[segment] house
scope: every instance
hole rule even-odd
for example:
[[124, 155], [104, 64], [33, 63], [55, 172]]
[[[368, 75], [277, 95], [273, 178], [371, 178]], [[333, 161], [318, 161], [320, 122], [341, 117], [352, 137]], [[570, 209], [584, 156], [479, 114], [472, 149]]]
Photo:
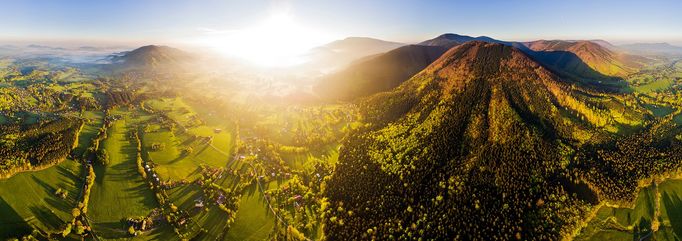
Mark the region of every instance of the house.
[[203, 200], [199, 199], [195, 199], [194, 202], [195, 200], [195, 208], [203, 208], [204, 206]]

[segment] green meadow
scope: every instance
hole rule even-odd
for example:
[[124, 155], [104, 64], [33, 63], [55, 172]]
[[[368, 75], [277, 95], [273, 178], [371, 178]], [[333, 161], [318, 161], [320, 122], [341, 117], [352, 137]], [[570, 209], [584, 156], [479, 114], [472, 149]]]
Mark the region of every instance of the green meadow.
[[131, 217], [146, 216], [153, 209], [158, 207], [153, 193], [137, 171], [136, 162], [136, 149], [128, 135], [133, 128], [134, 121], [129, 114], [117, 113], [123, 115], [123, 119], [115, 121], [113, 126], [109, 128], [107, 133], [108, 137], [100, 145], [109, 152], [110, 165], [104, 166], [96, 164], [94, 169], [96, 174], [95, 184], [92, 188], [88, 210], [88, 216], [94, 223], [94, 229], [98, 235], [107, 238], [120, 238], [129, 236], [125, 231], [127, 228], [123, 219]]
[[[8, 179], [0, 180], [0, 212], [2, 216], [0, 220], [0, 239], [15, 237], [19, 234], [28, 234], [32, 231], [32, 227], [47, 231], [60, 231], [72, 218], [71, 209], [76, 207], [82, 184], [82, 165], [74, 160], [65, 160], [59, 164], [43, 170], [18, 173]], [[68, 191], [67, 197], [63, 199], [54, 193], [59, 189]]]
[[[275, 222], [277, 222], [276, 218], [270, 210], [261, 192], [255, 184], [245, 189], [239, 204], [239, 208], [235, 221], [226, 235], [226, 240], [266, 240], [274, 228]], [[269, 189], [277, 188], [277, 182], [271, 182], [268, 184], [264, 184], [264, 188]]]
[[[649, 186], [641, 190], [636, 200], [634, 208], [618, 208], [603, 206], [598, 210], [596, 215], [574, 240], [638, 240], [649, 235], [654, 220], [659, 221], [659, 227], [651, 236], [656, 240], [679, 240], [682, 236], [682, 179], [669, 179], [656, 186]], [[657, 215], [656, 208], [657, 204], [660, 209]], [[660, 199], [655, 198], [660, 194]]]

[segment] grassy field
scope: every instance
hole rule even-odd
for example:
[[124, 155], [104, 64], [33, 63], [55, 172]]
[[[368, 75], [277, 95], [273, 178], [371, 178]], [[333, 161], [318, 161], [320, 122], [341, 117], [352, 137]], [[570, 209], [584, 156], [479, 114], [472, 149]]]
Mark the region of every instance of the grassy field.
[[338, 160], [338, 152], [339, 144], [331, 144], [333, 145], [328, 145], [323, 148], [319, 150], [310, 151], [303, 153], [288, 153], [280, 152], [281, 158], [292, 168], [298, 170], [303, 170], [309, 168], [313, 168], [313, 165], [319, 161], [327, 162], [331, 164], [335, 164]]
[[[144, 103], [156, 112], [164, 112], [171, 118], [182, 125], [187, 125], [191, 122], [192, 116], [199, 116], [203, 120], [208, 119], [211, 125], [203, 125], [186, 128], [186, 133], [179, 130], [173, 132], [166, 128], [162, 128], [158, 125], [152, 124], [149, 132], [144, 133], [142, 137], [143, 145], [152, 161], [159, 165], [156, 169], [162, 178], [177, 180], [195, 178], [199, 173], [199, 166], [203, 164], [214, 167], [224, 167], [231, 158], [232, 151], [234, 147], [234, 135], [231, 128], [225, 124], [220, 124], [211, 113], [206, 110], [200, 115], [196, 114], [191, 106], [187, 105], [179, 98], [164, 98], [151, 100]], [[211, 137], [212, 141], [208, 144], [194, 139], [193, 136], [204, 137]], [[155, 152], [150, 149], [153, 144], [162, 144], [164, 148]], [[181, 150], [188, 147], [192, 149], [192, 153], [183, 155]]]
[[660, 216], [662, 223], [666, 225], [671, 227], [673, 232], [677, 234], [678, 237], [682, 238], [682, 180], [678, 179], [674, 179], [672, 180], [668, 180], [664, 182], [659, 185], [659, 191], [661, 195], [661, 216]]
[[[27, 234], [31, 232], [33, 226], [49, 231], [59, 230], [72, 218], [71, 209], [75, 207], [82, 182], [81, 175], [82, 169], [78, 161], [66, 160], [58, 165], [38, 171], [19, 173], [8, 179], [0, 180], [0, 212], [2, 216], [0, 220], [0, 241], [12, 236]], [[55, 195], [55, 191], [60, 188], [69, 192], [67, 199], [62, 199]]]
[[661, 117], [665, 116], [674, 112], [676, 110], [672, 107], [668, 106], [664, 106], [649, 104], [644, 104], [644, 107], [652, 111], [653, 115], [657, 117]]
[[[661, 183], [655, 188], [650, 186], [641, 190], [637, 199], [636, 204], [634, 209], [622, 208], [614, 208], [605, 206], [598, 210], [596, 217], [588, 224], [574, 240], [636, 240], [649, 233], [636, 233], [636, 227], [650, 225], [652, 220], [657, 220], [660, 222], [659, 229], [653, 234], [654, 240], [680, 240], [682, 237], [682, 179], [670, 179]], [[654, 216], [655, 204], [657, 192], [660, 197], [660, 216]]]
[[[245, 190], [240, 200], [238, 212], [234, 222], [225, 234], [227, 217], [224, 212], [214, 206], [206, 206], [209, 208], [199, 209], [194, 207], [194, 200], [203, 197], [202, 191], [195, 185], [189, 185], [169, 190], [170, 200], [181, 209], [188, 211], [192, 216], [194, 223], [190, 228], [192, 230], [186, 239], [193, 237], [197, 240], [263, 240], [267, 239], [273, 230], [274, 226], [275, 218], [270, 211], [261, 193], [254, 184]], [[267, 188], [277, 188], [277, 183], [272, 181]]]
[[619, 208], [603, 206], [598, 210], [595, 218], [591, 220], [587, 227], [581, 230], [581, 234], [576, 237], [576, 240], [618, 240], [633, 239], [633, 228], [640, 225], [646, 226], [650, 224], [654, 218], [655, 210], [655, 197], [656, 193], [654, 187], [649, 186], [640, 190], [638, 197], [635, 202], [634, 208]]
[[194, 200], [202, 197], [203, 194], [199, 186], [191, 185], [189, 186], [185, 186], [174, 189], [169, 192], [170, 198], [176, 206], [192, 214], [193, 223], [191, 224], [189, 229], [191, 230], [186, 238], [192, 238], [198, 240], [222, 240], [226, 226], [227, 216], [222, 210], [215, 206], [207, 206], [204, 208], [194, 208], [195, 203]]
[[[226, 240], [265, 240], [272, 233], [276, 219], [275, 217], [268, 208], [267, 204], [261, 192], [256, 189], [258, 188], [254, 185], [246, 189], [241, 198], [239, 207], [235, 221], [226, 235]], [[276, 188], [276, 182], [271, 182], [267, 188]]]
[[181, 98], [177, 97], [175, 98], [168, 98], [154, 99], [146, 101], [145, 104], [154, 110], [158, 112], [164, 112], [171, 118], [183, 125], [188, 125], [190, 122], [190, 117], [195, 115], [191, 107], [184, 102]]
[[[176, 180], [185, 179], [191, 179], [198, 176], [199, 166], [203, 164], [215, 167], [223, 167], [227, 164], [231, 157], [231, 153], [234, 143], [234, 139], [231, 133], [227, 131], [223, 131], [220, 133], [214, 133], [213, 128], [203, 126], [194, 128], [187, 130], [190, 134], [205, 137], [210, 136], [214, 137], [211, 145], [190, 139], [189, 134], [180, 134], [179, 136], [166, 129], [157, 129], [151, 132], [143, 134], [142, 139], [144, 148], [148, 151], [150, 159], [158, 165], [156, 169], [157, 173], [163, 178]], [[152, 151], [150, 147], [154, 144], [161, 144], [164, 146], [162, 150]], [[187, 147], [192, 148], [193, 152], [189, 154], [182, 154], [181, 149]]]
[[108, 138], [103, 141], [102, 146], [109, 152], [110, 162], [108, 166], [95, 165], [96, 180], [91, 193], [88, 216], [94, 223], [94, 230], [101, 236], [105, 238], [118, 238], [127, 237], [126, 227], [122, 219], [137, 216], [146, 216], [151, 210], [157, 206], [153, 192], [148, 187], [136, 170], [136, 150], [127, 136], [132, 127], [133, 120], [129, 114], [117, 113], [124, 114], [124, 118], [115, 122], [113, 126], [108, 129]]
[[660, 78], [651, 82], [634, 88], [636, 92], [644, 93], [648, 93], [660, 90], [666, 89], [673, 85], [674, 83], [675, 82], [671, 79], [667, 78]]
[[83, 113], [83, 117], [86, 121], [79, 135], [78, 146], [74, 150], [74, 152], [78, 158], [91, 144], [93, 139], [97, 134], [103, 123], [103, 113], [98, 111], [87, 111]]

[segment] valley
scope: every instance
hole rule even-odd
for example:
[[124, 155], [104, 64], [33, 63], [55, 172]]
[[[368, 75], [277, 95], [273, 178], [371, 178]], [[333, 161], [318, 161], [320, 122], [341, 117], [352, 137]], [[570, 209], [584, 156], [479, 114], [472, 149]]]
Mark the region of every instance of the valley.
[[[382, 51], [346, 62], [343, 69], [312, 81], [310, 77], [289, 82], [290, 74], [226, 70], [208, 72], [193, 54], [169, 47], [146, 46], [115, 56], [112, 63], [75, 64], [53, 59], [5, 58], [0, 69], [0, 175], [0, 239], [54, 240], [402, 240], [451, 238], [457, 240], [495, 239], [546, 240], [674, 240], [682, 234], [680, 203], [682, 156], [682, 69], [678, 57], [646, 57], [631, 55], [588, 41], [514, 42], [481, 37], [446, 34], [413, 46], [375, 41], [371, 47]], [[350, 38], [352, 42], [373, 40]], [[342, 41], [329, 46], [343, 46]]]

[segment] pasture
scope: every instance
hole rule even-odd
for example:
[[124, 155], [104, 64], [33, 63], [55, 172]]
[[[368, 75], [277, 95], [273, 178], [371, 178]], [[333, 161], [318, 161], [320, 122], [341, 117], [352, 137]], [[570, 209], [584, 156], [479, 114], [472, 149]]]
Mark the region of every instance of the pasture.
[[128, 135], [134, 122], [130, 115], [126, 113], [116, 113], [123, 115], [123, 119], [116, 121], [108, 130], [108, 137], [102, 142], [101, 147], [105, 148], [109, 154], [110, 164], [106, 166], [96, 164], [94, 168], [96, 175], [95, 184], [92, 189], [88, 210], [88, 216], [94, 223], [94, 229], [98, 235], [107, 238], [119, 238], [127, 236], [127, 228], [122, 219], [130, 217], [146, 216], [157, 204], [153, 193], [136, 170], [136, 149]]
[[[66, 223], [72, 219], [71, 210], [76, 206], [82, 184], [82, 166], [78, 162], [67, 159], [57, 165], [41, 170], [18, 173], [8, 179], [0, 180], [0, 213], [4, 214], [0, 220], [0, 239], [3, 240], [10, 237], [15, 237], [19, 234], [29, 234], [32, 230], [31, 225], [46, 231], [60, 231]], [[68, 191], [68, 195], [63, 199], [54, 193], [59, 189]]]

